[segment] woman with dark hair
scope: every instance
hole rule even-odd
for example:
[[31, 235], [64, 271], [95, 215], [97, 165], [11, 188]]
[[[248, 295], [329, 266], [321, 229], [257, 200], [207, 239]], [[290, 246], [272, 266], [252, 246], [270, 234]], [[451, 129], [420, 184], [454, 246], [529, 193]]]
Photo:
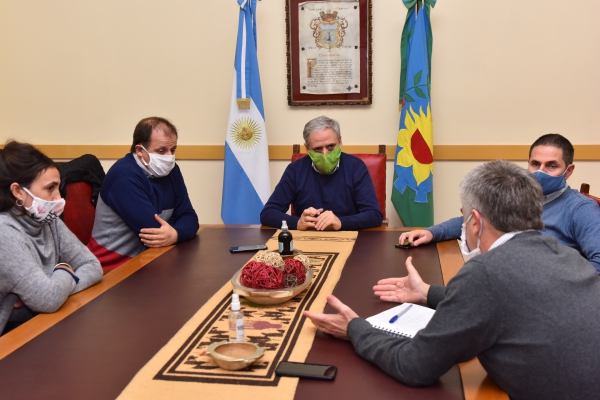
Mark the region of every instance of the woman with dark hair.
[[58, 218], [63, 211], [65, 202], [59, 193], [60, 175], [56, 165], [53, 161], [31, 145], [10, 140], [0, 152], [0, 251], [0, 334], [9, 320], [12, 325], [27, 320], [39, 312], [47, 313], [56, 311], [66, 300], [69, 295], [80, 291], [100, 281], [102, 277], [102, 270], [99, 261]]

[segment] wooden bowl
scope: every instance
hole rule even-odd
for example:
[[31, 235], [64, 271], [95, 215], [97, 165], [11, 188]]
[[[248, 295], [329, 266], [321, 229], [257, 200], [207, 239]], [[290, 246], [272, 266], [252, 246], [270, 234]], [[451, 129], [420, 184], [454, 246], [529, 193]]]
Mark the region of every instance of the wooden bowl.
[[270, 305], [283, 303], [291, 299], [299, 294], [311, 284], [313, 277], [313, 271], [310, 267], [306, 269], [306, 278], [304, 283], [298, 286], [282, 289], [255, 289], [246, 287], [241, 284], [240, 279], [241, 269], [235, 273], [231, 280], [234, 288], [233, 292], [245, 297], [247, 300], [257, 304]]
[[206, 351], [206, 354], [212, 357], [216, 364], [223, 369], [232, 370], [239, 370], [247, 367], [263, 357], [264, 353], [264, 348], [260, 347], [253, 343], [245, 342], [237, 342], [224, 341], [211, 344]]

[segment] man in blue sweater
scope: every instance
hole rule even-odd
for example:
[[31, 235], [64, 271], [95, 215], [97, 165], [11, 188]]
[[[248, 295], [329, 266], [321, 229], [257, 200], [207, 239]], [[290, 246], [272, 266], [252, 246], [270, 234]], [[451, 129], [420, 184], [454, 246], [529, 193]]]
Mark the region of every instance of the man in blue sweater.
[[[537, 139], [532, 145], [529, 152], [528, 169], [534, 175], [541, 185], [544, 194], [543, 215], [544, 229], [540, 232], [556, 237], [560, 243], [575, 249], [583, 256], [588, 259], [600, 274], [600, 208], [596, 202], [586, 197], [568, 186], [566, 181], [574, 171], [574, 148], [568, 140], [559, 134], [546, 134]], [[414, 246], [423, 244], [460, 238], [462, 218], [458, 217], [423, 230], [419, 230], [403, 233], [399, 239], [400, 243], [407, 241]]]
[[[260, 215], [261, 223], [268, 226], [279, 227], [284, 219], [290, 229], [305, 230], [309, 229], [324, 230], [356, 230], [377, 227], [382, 224], [382, 215], [371, 178], [363, 161], [351, 155], [342, 152], [342, 141], [338, 122], [322, 115], [310, 121], [305, 125], [303, 135], [308, 155], [290, 164], [286, 169], [281, 179]], [[292, 204], [295, 215], [285, 214]]]
[[199, 228], [197, 215], [191, 204], [180, 169], [175, 163], [175, 152], [177, 145], [177, 131], [174, 125], [164, 118], [150, 117], [140, 121], [135, 128], [130, 153], [115, 163], [108, 172], [102, 185], [97, 205], [94, 226], [88, 247], [101, 262], [103, 269], [112, 270], [150, 247], [161, 247], [183, 242], [194, 238]]

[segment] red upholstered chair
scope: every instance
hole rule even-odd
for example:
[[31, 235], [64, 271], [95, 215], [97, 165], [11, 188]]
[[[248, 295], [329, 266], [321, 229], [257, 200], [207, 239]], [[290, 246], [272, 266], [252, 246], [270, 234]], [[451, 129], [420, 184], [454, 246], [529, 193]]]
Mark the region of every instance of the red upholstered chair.
[[581, 185], [580, 192], [586, 196], [596, 201], [600, 207], [600, 198], [589, 194], [590, 185], [585, 183], [582, 183]]
[[[374, 185], [376, 193], [383, 217], [383, 224], [387, 226], [386, 209], [386, 145], [379, 145], [378, 154], [351, 154], [361, 159], [365, 164], [368, 170]], [[293, 147], [293, 153], [291, 161], [295, 161], [307, 155], [306, 153], [300, 153], [300, 145], [296, 143]]]
[[65, 208], [61, 217], [66, 225], [78, 238], [86, 246], [90, 238], [95, 218], [95, 206], [101, 186], [105, 176], [105, 173], [101, 164], [97, 157], [91, 154], [85, 154], [70, 161], [58, 163], [61, 180], [59, 189], [62, 197], [66, 200]]
[[95, 217], [95, 208], [91, 201], [92, 197], [92, 186], [85, 182], [74, 182], [66, 185], [67, 193], [65, 207], [63, 214], [63, 221], [67, 226], [77, 237], [83, 244], [87, 245], [91, 235]]

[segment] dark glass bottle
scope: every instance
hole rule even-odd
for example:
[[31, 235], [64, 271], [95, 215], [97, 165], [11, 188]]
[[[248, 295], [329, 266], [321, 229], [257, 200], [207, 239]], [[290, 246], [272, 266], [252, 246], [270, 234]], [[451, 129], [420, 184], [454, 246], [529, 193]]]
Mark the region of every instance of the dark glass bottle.
[[293, 255], [293, 238], [291, 233], [288, 229], [287, 223], [284, 219], [282, 222], [281, 232], [278, 236], [279, 248], [279, 253], [282, 255]]

